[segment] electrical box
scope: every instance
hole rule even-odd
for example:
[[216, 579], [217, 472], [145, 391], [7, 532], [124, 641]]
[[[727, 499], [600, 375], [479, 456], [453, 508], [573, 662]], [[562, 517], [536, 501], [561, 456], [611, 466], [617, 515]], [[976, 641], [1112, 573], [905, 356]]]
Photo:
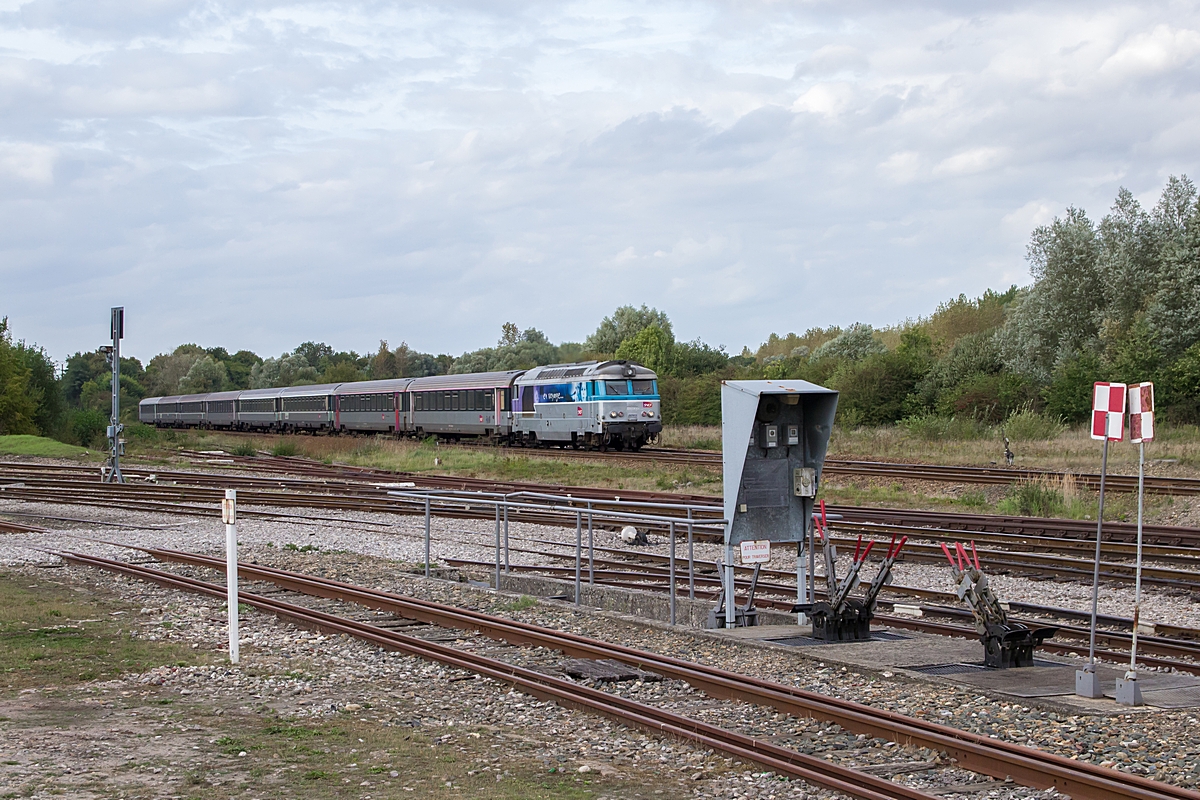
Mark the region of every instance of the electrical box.
[[804, 542], [810, 522], [837, 404], [838, 392], [804, 381], [762, 381], [727, 381], [722, 383], [722, 402], [725, 517], [727, 521], [726, 544], [734, 547], [743, 541]]
[[778, 446], [779, 442], [779, 427], [776, 425], [763, 425], [762, 446], [765, 448], [773, 448]]

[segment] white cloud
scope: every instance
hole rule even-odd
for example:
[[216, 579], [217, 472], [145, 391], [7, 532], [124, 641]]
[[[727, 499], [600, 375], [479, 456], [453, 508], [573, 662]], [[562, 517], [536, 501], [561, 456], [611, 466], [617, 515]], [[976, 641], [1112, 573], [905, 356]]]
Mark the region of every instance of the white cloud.
[[58, 158], [58, 151], [52, 147], [22, 142], [0, 142], [0, 173], [33, 184], [49, 184], [53, 181], [55, 164]]
[[1139, 33], [1131, 37], [1100, 66], [1101, 73], [1118, 78], [1136, 78], [1163, 73], [1187, 66], [1200, 52], [1200, 32], [1188, 29], [1174, 29], [1165, 24], [1158, 24], [1151, 31]]
[[989, 147], [976, 147], [955, 154], [937, 164], [933, 169], [933, 175], [970, 175], [988, 170], [998, 165], [1002, 160], [1005, 154], [1003, 148]]
[[911, 151], [895, 152], [878, 165], [878, 172], [892, 182], [903, 184], [914, 180], [919, 174], [921, 166], [921, 158], [918, 153]]

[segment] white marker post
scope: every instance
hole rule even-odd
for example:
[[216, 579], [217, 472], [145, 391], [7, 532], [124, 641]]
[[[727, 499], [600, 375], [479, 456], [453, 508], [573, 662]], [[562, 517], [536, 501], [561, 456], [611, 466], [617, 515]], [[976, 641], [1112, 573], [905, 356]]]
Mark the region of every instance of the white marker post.
[[1094, 567], [1088, 662], [1083, 669], [1076, 671], [1076, 695], [1091, 698], [1104, 697], [1096, 670], [1095, 654], [1102, 534], [1106, 473], [1109, 442], [1122, 440], [1124, 432], [1124, 415], [1126, 403], [1126, 385], [1121, 383], [1098, 382], [1094, 384], [1091, 439], [1104, 441], [1100, 479]]
[[1135, 575], [1135, 598], [1133, 614], [1133, 629], [1131, 647], [1130, 667], [1123, 679], [1118, 679], [1116, 683], [1116, 700], [1119, 705], [1140, 706], [1144, 703], [1137, 679], [1136, 657], [1140, 619], [1140, 596], [1142, 565], [1142, 553], [1144, 498], [1144, 453], [1145, 443], [1154, 439], [1154, 427], [1153, 416], [1154, 410], [1153, 383], [1145, 382], [1129, 386], [1130, 441], [1139, 445], [1139, 465], [1137, 543]]
[[226, 528], [227, 572], [227, 591], [229, 654], [231, 663], [235, 664], [239, 663], [238, 602], [238, 581], [236, 519], [236, 490], [227, 489], [222, 504], [222, 519]]

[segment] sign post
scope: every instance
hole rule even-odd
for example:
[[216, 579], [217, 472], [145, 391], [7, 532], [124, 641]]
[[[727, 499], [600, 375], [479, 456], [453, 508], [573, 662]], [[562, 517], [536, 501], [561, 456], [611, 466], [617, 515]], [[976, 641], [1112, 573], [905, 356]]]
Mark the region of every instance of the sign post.
[[1126, 403], [1126, 384], [1097, 381], [1094, 385], [1091, 433], [1091, 439], [1103, 441], [1102, 460], [1097, 517], [1097, 529], [1094, 564], [1088, 662], [1083, 669], [1076, 671], [1076, 695], [1091, 698], [1098, 698], [1103, 696], [1096, 671], [1095, 654], [1099, 583], [1106, 471], [1109, 441], [1122, 441], [1124, 430], [1124, 415]]
[[1131, 649], [1130, 666], [1123, 679], [1118, 679], [1116, 685], [1116, 700], [1118, 704], [1133, 706], [1143, 705], [1143, 699], [1137, 679], [1136, 659], [1140, 618], [1140, 590], [1141, 586], [1144, 501], [1144, 465], [1145, 443], [1154, 439], [1154, 408], [1153, 383], [1145, 382], [1129, 386], [1130, 441], [1139, 445], [1139, 464], [1137, 542], [1135, 576], [1135, 595]]
[[239, 664], [238, 601], [238, 575], [236, 525], [236, 490], [227, 489], [222, 504], [222, 519], [225, 525], [226, 533], [227, 568], [227, 595], [229, 652], [231, 664]]

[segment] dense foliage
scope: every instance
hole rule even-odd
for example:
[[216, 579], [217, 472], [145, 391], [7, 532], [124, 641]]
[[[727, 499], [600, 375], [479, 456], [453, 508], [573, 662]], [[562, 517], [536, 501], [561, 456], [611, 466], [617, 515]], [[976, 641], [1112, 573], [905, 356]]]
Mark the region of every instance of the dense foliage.
[[[647, 305], [618, 307], [583, 343], [552, 344], [543, 332], [506, 322], [495, 345], [456, 356], [423, 353], [382, 341], [374, 354], [362, 355], [310, 341], [274, 358], [186, 344], [152, 358], [145, 368], [135, 359], [121, 359], [122, 406], [130, 419], [145, 396], [516, 369], [594, 358], [630, 359], [659, 373], [665, 422], [681, 424], [717, 424], [720, 420], [720, 381], [739, 378], [804, 379], [840, 390], [839, 419], [842, 425], [877, 425], [901, 422], [918, 436], [999, 423], [1014, 438], [1050, 433], [1087, 417], [1093, 380], [1155, 381], [1158, 407], [1170, 421], [1200, 422], [1200, 207], [1196, 187], [1185, 177], [1172, 177], [1152, 210], [1144, 210], [1130, 192], [1121, 189], [1110, 212], [1096, 224], [1077, 207], [1032, 233], [1028, 248], [1032, 285], [946, 301], [928, 317], [881, 330], [859, 323], [770, 336], [753, 354], [747, 347], [736, 357], [699, 341], [677, 342], [668, 315]], [[0, 433], [41, 433], [90, 446], [102, 436], [109, 406], [110, 369], [102, 352], [78, 353], [67, 359], [61, 377], [43, 349], [13, 340], [6, 321], [0, 322]]]

